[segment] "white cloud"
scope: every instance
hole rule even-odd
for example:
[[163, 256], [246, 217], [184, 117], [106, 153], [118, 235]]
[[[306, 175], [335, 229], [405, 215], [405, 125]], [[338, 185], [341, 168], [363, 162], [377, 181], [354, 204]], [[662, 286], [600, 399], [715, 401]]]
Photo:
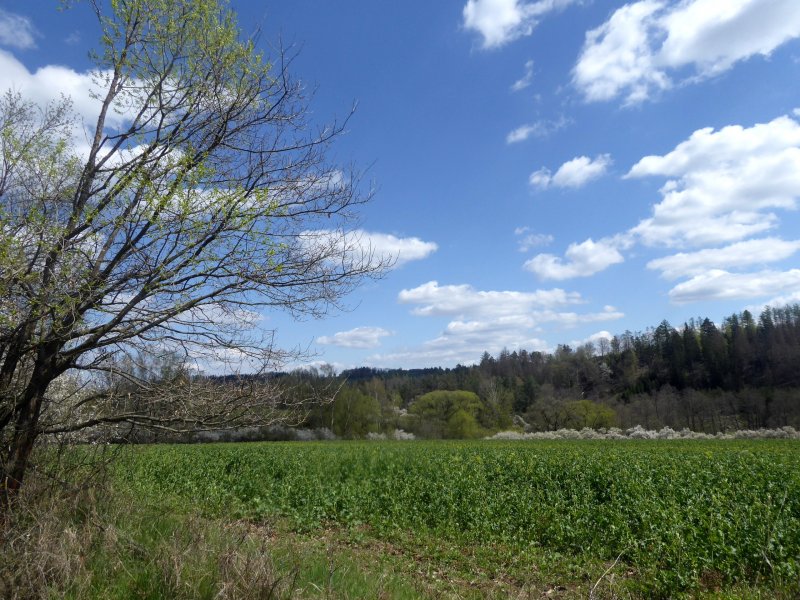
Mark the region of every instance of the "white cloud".
[[368, 241], [368, 243], [378, 254], [396, 257], [396, 261], [395, 266], [399, 266], [409, 262], [426, 258], [438, 249], [437, 243], [423, 241], [416, 237], [399, 238], [391, 234], [360, 232], [362, 239]]
[[614, 334], [604, 330], [591, 335], [586, 339], [586, 342], [598, 342], [603, 339], [611, 341], [614, 337]]
[[425, 343], [415, 352], [427, 356], [459, 356], [458, 362], [474, 362], [485, 350], [495, 355], [504, 348], [546, 351], [548, 347], [547, 342], [538, 336], [542, 324], [553, 324], [562, 328], [570, 328], [589, 323], [617, 320], [625, 315], [611, 307], [606, 307], [601, 312], [582, 314], [571, 312], [548, 310], [535, 310], [527, 314], [508, 315], [491, 319], [459, 319], [449, 322], [439, 336]]
[[545, 351], [549, 349], [546, 341], [534, 337], [522, 340], [518, 346], [514, 340], [502, 346], [495, 347], [491, 340], [484, 340], [484, 345], [473, 345], [463, 340], [455, 340], [441, 337], [429, 341], [417, 347], [384, 354], [373, 354], [362, 361], [364, 365], [376, 368], [419, 368], [477, 364], [484, 350], [496, 355], [502, 348], [523, 348], [529, 351]]
[[641, 101], [649, 95], [651, 88], [663, 89], [669, 86], [669, 79], [654, 67], [654, 59], [649, 46], [654, 24], [654, 13], [663, 7], [663, 3], [649, 0], [623, 6], [616, 11], [606, 23], [587, 33], [584, 47], [573, 72], [573, 81], [583, 92], [588, 101], [610, 100], [627, 88], [628, 102]]
[[527, 2], [519, 0], [468, 0], [463, 9], [463, 21], [465, 28], [481, 33], [484, 48], [492, 48], [501, 46], [520, 37], [530, 35], [542, 16], [550, 12], [561, 9], [579, 0], [540, 0], [533, 2]]
[[438, 245], [433, 242], [425, 242], [416, 237], [404, 238], [399, 238], [394, 235], [360, 230], [345, 233], [331, 230], [304, 231], [301, 235], [306, 237], [309, 243], [328, 245], [333, 244], [342, 244], [348, 252], [366, 254], [373, 254], [376, 258], [391, 261], [395, 268], [409, 262], [426, 258], [438, 249]]
[[463, 319], [468, 317], [484, 320], [529, 313], [538, 308], [551, 308], [582, 302], [580, 294], [573, 292], [567, 292], [561, 289], [539, 290], [532, 292], [506, 291], [480, 291], [467, 284], [441, 286], [434, 280], [414, 288], [402, 290], [397, 297], [400, 303], [419, 305], [411, 311], [418, 316], [453, 316]]
[[520, 252], [526, 252], [535, 247], [548, 245], [554, 241], [553, 235], [537, 233], [531, 233], [529, 227], [521, 227], [515, 229], [515, 235], [522, 238], [518, 240], [518, 248]]
[[521, 142], [526, 140], [532, 136], [538, 137], [542, 135], [544, 130], [540, 121], [535, 123], [523, 125], [513, 130], [507, 135], [506, 140], [507, 144], [511, 144]]
[[758, 315], [767, 307], [782, 307], [800, 303], [800, 288], [797, 291], [771, 298], [764, 302], [746, 307], [752, 314]]
[[571, 122], [567, 119], [562, 117], [554, 121], [544, 120], [540, 120], [533, 123], [523, 125], [509, 132], [506, 137], [506, 144], [512, 144], [522, 142], [532, 137], [536, 137], [540, 138], [548, 136], [557, 131], [563, 128]]
[[616, 320], [624, 317], [624, 314], [611, 305], [606, 305], [601, 312], [586, 313], [546, 311], [541, 311], [535, 312], [532, 316], [536, 323], [555, 323], [562, 327], [575, 327], [583, 324]]
[[578, 277], [586, 277], [604, 270], [614, 264], [623, 262], [624, 258], [618, 250], [618, 243], [612, 239], [602, 239], [595, 242], [590, 238], [583, 242], [570, 244], [565, 253], [566, 260], [551, 254], [540, 254], [525, 262], [523, 267], [542, 279], [563, 280]]
[[30, 49], [36, 47], [35, 37], [37, 33], [32, 23], [28, 18], [0, 9], [0, 45], [22, 49]]
[[608, 168], [613, 162], [609, 154], [603, 154], [591, 159], [586, 156], [580, 156], [562, 164], [553, 176], [547, 167], [536, 171], [529, 176], [529, 184], [534, 187], [544, 189], [552, 186], [566, 188], [580, 188], [590, 181], [598, 178], [605, 174]]
[[504, 348], [514, 349], [543, 350], [547, 349], [547, 343], [536, 335], [528, 319], [511, 316], [488, 321], [462, 321], [458, 320], [450, 322], [438, 337], [428, 341], [418, 350], [426, 354], [431, 351], [462, 357], [462, 362], [474, 362], [486, 351], [495, 354]]
[[673, 85], [671, 75], [685, 67], [693, 68], [695, 79], [713, 76], [731, 68], [737, 62], [758, 55], [767, 56], [784, 43], [800, 36], [800, 15], [796, 0], [685, 0], [671, 4], [660, 0], [642, 0], [625, 5], [614, 12], [606, 23], [587, 33], [584, 47], [573, 71], [573, 81], [589, 101], [609, 100], [624, 94], [627, 103], [640, 102]]
[[722, 4], [717, 0], [696, 0], [684, 3], [664, 16], [662, 26], [667, 35], [659, 54], [660, 61], [673, 68], [688, 64], [695, 64], [702, 75], [712, 75], [728, 69], [736, 62], [757, 55], [767, 56], [775, 49], [789, 40], [800, 36], [800, 14], [796, 0], [728, 0]]
[[522, 90], [530, 86], [533, 80], [533, 74], [534, 60], [528, 60], [525, 64], [525, 72], [523, 76], [512, 84], [511, 89], [512, 92], [517, 92]]
[[576, 188], [584, 185], [589, 181], [601, 177], [612, 163], [611, 157], [607, 154], [603, 154], [598, 156], [593, 160], [585, 156], [577, 157], [563, 164], [552, 178], [552, 184], [557, 187], [569, 187]]
[[648, 268], [662, 271], [662, 276], [668, 279], [675, 279], [683, 277], [699, 275], [711, 269], [736, 268], [779, 261], [787, 258], [800, 249], [800, 241], [785, 241], [778, 238], [763, 238], [736, 243], [722, 248], [706, 249], [691, 253], [680, 253], [650, 261], [647, 265]]
[[[533, 319], [507, 319], [487, 322], [475, 321], [454, 321], [448, 324], [445, 330], [438, 336], [417, 347], [391, 353], [373, 355], [367, 359], [365, 363], [375, 366], [397, 367], [399, 365], [409, 367], [436, 366], [477, 363], [484, 351], [496, 356], [503, 348], [512, 351], [523, 349], [530, 352], [552, 352], [553, 346], [537, 335], [536, 328], [530, 329]], [[585, 323], [619, 319], [624, 315], [617, 312], [604, 310], [603, 312], [585, 316], [581, 321], [575, 313], [557, 313], [562, 319], [559, 324], [569, 327]]]
[[348, 331], [338, 332], [331, 336], [322, 336], [316, 340], [319, 344], [362, 349], [379, 347], [381, 338], [392, 335], [391, 332], [379, 327], [358, 327]]
[[[101, 100], [92, 96], [92, 91], [97, 91], [98, 87], [93, 74], [88, 72], [79, 72], [67, 67], [55, 65], [48, 65], [31, 72], [9, 52], [0, 49], [0, 93], [10, 89], [20, 93], [24, 97], [42, 106], [50, 102], [58, 101], [62, 94], [71, 99], [75, 111], [89, 125], [95, 123], [101, 107]], [[130, 114], [116, 106], [115, 109], [108, 111], [106, 125], [110, 127], [119, 127], [129, 120]]]
[[795, 208], [800, 194], [800, 123], [784, 115], [768, 123], [745, 128], [738, 125], [726, 127], [718, 131], [708, 128], [696, 131], [667, 155], [645, 157], [632, 167], [626, 177], [664, 176], [671, 177], [661, 189], [662, 200], [654, 206], [652, 217], [643, 220], [630, 231], [647, 246], [704, 246], [735, 242], [774, 228], [778, 222], [774, 209], [790, 210]]
[[672, 301], [679, 304], [702, 301], [740, 299], [741, 298], [757, 298], [787, 293], [795, 295], [800, 287], [800, 269], [793, 269], [786, 271], [776, 271], [768, 270], [752, 273], [732, 273], [719, 269], [713, 269], [703, 274], [695, 276], [688, 280], [679, 284], [669, 291], [669, 295]]
[[604, 330], [592, 334], [583, 340], [573, 340], [568, 344], [572, 349], [578, 348], [587, 344], [592, 344], [597, 345], [602, 340], [611, 341], [614, 337], [614, 335], [608, 331]]
[[552, 173], [547, 167], [542, 167], [542, 168], [530, 174], [529, 181], [530, 186], [541, 189], [545, 189], [550, 186], [552, 179]]
[[401, 291], [398, 298], [401, 303], [420, 305], [412, 311], [415, 315], [428, 317], [449, 316], [454, 317], [436, 338], [429, 340], [417, 347], [370, 357], [367, 362], [374, 365], [396, 366], [400, 364], [411, 366], [454, 364], [469, 364], [478, 361], [484, 350], [496, 355], [502, 348], [546, 351], [549, 345], [540, 337], [541, 325], [550, 324], [565, 328], [591, 323], [620, 319], [625, 315], [608, 305], [598, 312], [584, 314], [562, 309], [566, 305], [582, 303], [580, 295], [559, 290], [539, 290], [531, 293], [511, 291], [479, 291], [468, 285], [453, 285], [441, 286], [436, 282], [430, 282], [414, 289]]
[[[661, 201], [655, 204], [651, 215], [627, 231], [610, 238], [571, 244], [562, 258], [551, 254], [541, 254], [524, 263], [525, 268], [542, 278], [560, 280], [593, 274], [624, 260], [620, 252], [637, 243], [652, 247], [699, 248], [651, 260], [647, 266], [669, 279], [690, 278], [675, 286], [669, 294], [676, 304], [705, 300], [775, 296], [790, 297], [796, 292], [795, 271], [764, 270], [754, 273], [740, 273], [744, 269], [763, 268], [767, 264], [787, 259], [800, 249], [800, 240], [785, 241], [777, 236], [747, 239], [779, 225], [778, 210], [796, 210], [800, 196], [800, 122], [788, 116], [782, 116], [768, 123], [745, 127], [736, 124], [716, 131], [711, 128], [700, 129], [665, 155], [645, 156], [631, 168], [625, 178], [658, 176], [668, 178], [660, 190]], [[546, 173], [538, 173], [548, 186], [556, 178]]]

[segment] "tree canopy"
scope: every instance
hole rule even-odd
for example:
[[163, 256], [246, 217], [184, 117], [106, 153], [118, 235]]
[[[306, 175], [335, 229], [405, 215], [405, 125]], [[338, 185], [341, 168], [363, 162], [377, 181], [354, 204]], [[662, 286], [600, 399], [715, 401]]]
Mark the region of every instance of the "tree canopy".
[[[98, 373], [135, 383], [146, 383], [121, 365], [145, 355], [177, 355], [199, 364], [233, 364], [257, 371], [275, 364], [285, 355], [271, 344], [270, 334], [254, 328], [262, 308], [281, 308], [293, 314], [322, 315], [363, 277], [378, 274], [385, 265], [346, 230], [369, 193], [362, 192], [357, 174], [328, 162], [329, 145], [343, 132], [343, 123], [312, 130], [308, 122], [304, 89], [287, 71], [292, 57], [280, 50], [268, 57], [241, 35], [233, 14], [217, 0], [100, 0], [90, 3], [103, 31], [93, 74], [96, 121], [83, 124], [67, 99], [41, 107], [10, 91], [0, 99], [0, 457], [4, 490], [14, 490], [21, 482], [32, 446], [39, 434], [105, 421], [185, 423], [219, 425], [219, 420], [237, 412], [232, 404], [210, 412], [186, 406], [175, 416], [119, 408], [114, 388], [91, 386]], [[47, 396], [52, 382], [67, 372], [77, 373], [84, 412], [56, 410], [59, 398]], [[56, 422], [68, 412], [73, 423]]]

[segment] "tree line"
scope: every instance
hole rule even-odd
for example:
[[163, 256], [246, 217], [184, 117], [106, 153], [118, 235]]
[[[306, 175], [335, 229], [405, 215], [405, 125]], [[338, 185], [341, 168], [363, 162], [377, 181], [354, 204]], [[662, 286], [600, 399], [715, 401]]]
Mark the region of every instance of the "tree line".
[[[728, 430], [800, 425], [800, 303], [776, 308], [766, 307], [756, 319], [748, 310], [728, 316], [719, 325], [708, 318], [693, 319], [676, 328], [666, 321], [640, 332], [623, 334], [574, 347], [559, 345], [553, 353], [503, 350], [496, 357], [485, 352], [476, 365], [411, 370], [362, 368], [346, 370], [337, 377], [344, 382], [333, 403], [314, 406], [302, 425], [310, 427], [327, 427], [342, 437], [359, 437], [369, 433], [405, 429], [424, 437], [475, 437], [514, 426], [540, 431], [571, 427], [611, 427], [684, 428], [712, 433]], [[334, 376], [312, 370], [287, 375], [301, 391], [305, 382]]]

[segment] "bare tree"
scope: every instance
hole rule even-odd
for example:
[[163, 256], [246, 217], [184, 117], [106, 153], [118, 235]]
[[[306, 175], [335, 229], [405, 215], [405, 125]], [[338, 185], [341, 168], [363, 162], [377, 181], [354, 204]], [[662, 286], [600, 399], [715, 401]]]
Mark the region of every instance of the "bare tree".
[[[184, 378], [182, 400], [153, 412], [124, 405], [118, 388], [98, 386], [96, 373], [119, 373], [122, 359], [144, 353], [177, 353], [200, 364], [225, 361], [258, 372], [285, 357], [253, 326], [261, 309], [274, 307], [298, 315], [322, 315], [363, 277], [379, 274], [387, 265], [349, 232], [358, 206], [369, 199], [353, 173], [330, 164], [326, 157], [330, 145], [343, 131], [343, 123], [313, 131], [309, 126], [303, 86], [288, 75], [289, 56], [279, 49], [270, 60], [257, 51], [252, 40], [243, 39], [233, 16], [215, 0], [98, 0], [91, 4], [104, 32], [94, 74], [98, 115], [92, 126], [78, 121], [68, 101], [38, 107], [9, 91], [0, 102], [0, 461], [0, 484], [7, 499], [20, 488], [34, 443], [41, 434], [111, 421], [176, 426], [187, 423], [215, 426], [257, 408], [259, 397], [274, 399], [266, 388], [255, 394], [229, 394], [210, 411], [201, 399], [215, 390]], [[73, 403], [55, 415], [48, 388], [66, 372], [86, 387]], [[150, 407], [165, 398], [163, 387], [145, 387]], [[126, 373], [127, 381], [142, 385], [142, 378]]]

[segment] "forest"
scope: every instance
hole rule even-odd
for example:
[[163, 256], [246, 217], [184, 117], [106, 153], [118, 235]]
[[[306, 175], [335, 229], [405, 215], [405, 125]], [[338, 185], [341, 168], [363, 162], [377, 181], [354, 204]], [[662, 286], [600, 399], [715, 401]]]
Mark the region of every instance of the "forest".
[[[477, 365], [412, 370], [360, 368], [343, 371], [337, 376], [342, 385], [333, 402], [313, 407], [302, 425], [308, 428], [329, 428], [338, 437], [355, 438], [402, 429], [424, 438], [471, 438], [513, 428], [538, 431], [588, 427], [593, 429], [641, 426], [651, 430], [666, 427], [709, 433], [800, 425], [800, 303], [781, 307], [766, 307], [756, 319], [748, 310], [728, 316], [718, 324], [707, 318], [693, 319], [677, 327], [665, 321], [640, 333], [629, 332], [574, 348], [560, 344], [553, 353], [503, 350], [496, 357], [485, 352]], [[303, 388], [337, 377], [329, 370], [309, 369], [286, 375], [296, 393], [303, 393]]]

